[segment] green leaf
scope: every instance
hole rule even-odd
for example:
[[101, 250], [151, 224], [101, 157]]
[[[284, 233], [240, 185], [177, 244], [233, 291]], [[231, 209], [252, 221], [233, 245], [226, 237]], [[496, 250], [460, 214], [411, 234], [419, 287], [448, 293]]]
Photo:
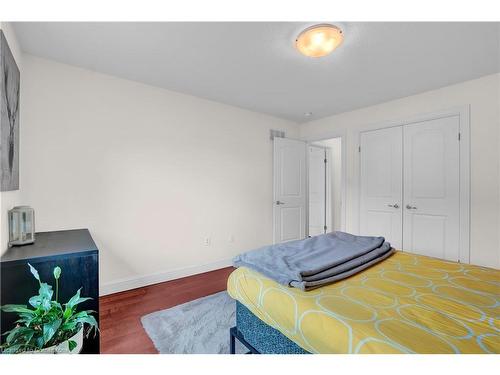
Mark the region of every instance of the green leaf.
[[70, 331], [74, 331], [77, 326], [80, 323], [76, 321], [68, 321], [70, 322], [66, 322], [61, 325], [60, 329], [65, 332]]
[[19, 330], [20, 327], [17, 327], [9, 331], [5, 332], [5, 334], [7, 334], [6, 340], [6, 344], [8, 345], [11, 344], [20, 333]]
[[97, 321], [96, 320], [93, 316], [90, 315], [88, 316], [78, 318], [78, 322], [79, 321], [83, 323], [86, 323], [93, 327], [97, 327], [98, 325]]
[[58, 280], [61, 274], [61, 268], [58, 266], [56, 266], [53, 271], [54, 278], [57, 280], [57, 278]]
[[66, 307], [63, 314], [63, 319], [67, 319], [71, 316], [72, 312], [72, 308], [68, 307]]
[[68, 309], [68, 307], [72, 309], [76, 306], [76, 305], [91, 299], [93, 298], [87, 297], [80, 298], [80, 295], [81, 287], [74, 296], [65, 304]]
[[23, 324], [28, 327], [29, 327], [31, 323], [35, 318], [35, 315], [33, 314], [28, 314], [23, 313], [19, 314], [19, 319], [15, 322], [19, 324]]
[[42, 336], [40, 336], [36, 338], [35, 343], [36, 347], [39, 347], [37, 348], [42, 349], [44, 345], [44, 337]]
[[35, 312], [32, 310], [28, 309], [26, 305], [20, 305], [10, 304], [6, 304], [8, 305], [1, 306], [1, 310], [5, 312], [23, 313], [33, 314]]
[[62, 311], [62, 306], [59, 302], [55, 301], [51, 301], [51, 306], [54, 307], [59, 310]]
[[9, 332], [6, 339], [6, 343], [9, 345], [22, 338], [23, 343], [28, 343], [31, 339], [35, 333], [33, 329], [25, 327], [20, 326], [15, 328]]
[[74, 350], [76, 348], [77, 344], [74, 340], [69, 340], [68, 343], [70, 352]]
[[88, 316], [88, 311], [81, 311], [77, 313], [72, 316], [71, 319], [75, 319], [77, 318], [84, 317]]
[[74, 306], [78, 305], [79, 304], [88, 300], [90, 300], [93, 298], [89, 297], [82, 297], [84, 298], [80, 298], [75, 302]]
[[80, 297], [80, 293], [81, 289], [82, 288], [78, 289], [75, 295], [66, 303], [66, 307], [68, 307], [72, 309], [76, 304], [76, 303]]
[[87, 337], [89, 336], [92, 329], [95, 329], [94, 335], [95, 335], [98, 329], [98, 325], [96, 319], [92, 316], [89, 315], [89, 316], [82, 317], [74, 319], [73, 321], [76, 322], [83, 324], [85, 323], [89, 324], [90, 328], [87, 333]]
[[44, 344], [47, 344], [54, 335], [58, 329], [62, 322], [62, 320], [60, 319], [56, 319], [58, 320], [52, 321], [43, 325], [43, 338]]
[[35, 268], [28, 263], [29, 269], [30, 267], [30, 272], [32, 273], [35, 278], [36, 279], [40, 282], [41, 282], [40, 279], [38, 272]]

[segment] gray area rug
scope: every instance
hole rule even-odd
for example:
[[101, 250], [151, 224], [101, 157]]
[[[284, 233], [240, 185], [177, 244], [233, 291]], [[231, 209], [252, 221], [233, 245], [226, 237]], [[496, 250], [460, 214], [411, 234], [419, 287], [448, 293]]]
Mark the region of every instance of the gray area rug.
[[[236, 305], [235, 301], [224, 291], [180, 305], [143, 316], [141, 320], [144, 328], [158, 350], [162, 354], [229, 354], [229, 329], [235, 325]], [[244, 353], [248, 351], [237, 341], [236, 353]]]

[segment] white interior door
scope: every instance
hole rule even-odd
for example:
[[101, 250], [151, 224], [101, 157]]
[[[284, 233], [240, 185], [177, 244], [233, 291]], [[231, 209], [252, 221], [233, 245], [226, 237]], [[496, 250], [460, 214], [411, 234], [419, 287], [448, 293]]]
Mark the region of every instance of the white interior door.
[[305, 142], [283, 138], [274, 138], [274, 199], [273, 210], [274, 242], [275, 243], [305, 238], [306, 226], [306, 146]]
[[402, 249], [402, 163], [403, 159], [402, 140], [402, 126], [395, 127], [361, 133], [360, 146], [361, 169], [360, 194], [360, 235], [384, 236], [395, 249]]
[[404, 217], [403, 244], [404, 250], [421, 254], [455, 261], [459, 261], [459, 210], [460, 206], [459, 185], [459, 116], [453, 116], [434, 120], [431, 120], [404, 126]]
[[327, 156], [326, 149], [316, 146], [308, 146], [308, 165], [309, 177], [308, 181], [309, 185], [309, 232], [309, 236], [314, 236], [325, 233], [327, 229], [327, 170], [326, 166], [327, 162]]

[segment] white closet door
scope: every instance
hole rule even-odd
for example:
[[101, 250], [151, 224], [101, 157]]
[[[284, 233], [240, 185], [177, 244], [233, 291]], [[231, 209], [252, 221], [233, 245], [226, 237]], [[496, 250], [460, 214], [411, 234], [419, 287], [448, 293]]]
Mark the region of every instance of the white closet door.
[[323, 148], [315, 146], [308, 146], [309, 155], [308, 162], [309, 172], [309, 236], [314, 236], [325, 233], [327, 224], [326, 217], [326, 166], [326, 150]]
[[283, 138], [274, 138], [274, 199], [273, 210], [274, 242], [276, 243], [305, 238], [306, 224], [306, 146], [305, 142]]
[[421, 254], [455, 261], [459, 261], [459, 142], [458, 138], [459, 128], [459, 116], [445, 118], [427, 121], [404, 126], [404, 219], [403, 244], [404, 250]]
[[402, 127], [394, 127], [361, 133], [360, 145], [361, 161], [361, 172], [360, 235], [367, 235], [384, 236], [396, 249], [401, 249], [402, 243]]

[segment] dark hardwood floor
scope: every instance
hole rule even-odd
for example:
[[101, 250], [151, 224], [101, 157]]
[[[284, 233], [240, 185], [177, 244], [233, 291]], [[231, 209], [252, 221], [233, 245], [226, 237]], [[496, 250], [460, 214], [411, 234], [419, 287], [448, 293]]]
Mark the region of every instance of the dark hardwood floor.
[[226, 289], [227, 279], [233, 268], [226, 268], [192, 276], [118, 293], [100, 297], [101, 353], [107, 354], [116, 353], [128, 354], [137, 353], [157, 353], [156, 349], [144, 330], [140, 320], [142, 316], [152, 312], [168, 308], [205, 296], [221, 291]]

